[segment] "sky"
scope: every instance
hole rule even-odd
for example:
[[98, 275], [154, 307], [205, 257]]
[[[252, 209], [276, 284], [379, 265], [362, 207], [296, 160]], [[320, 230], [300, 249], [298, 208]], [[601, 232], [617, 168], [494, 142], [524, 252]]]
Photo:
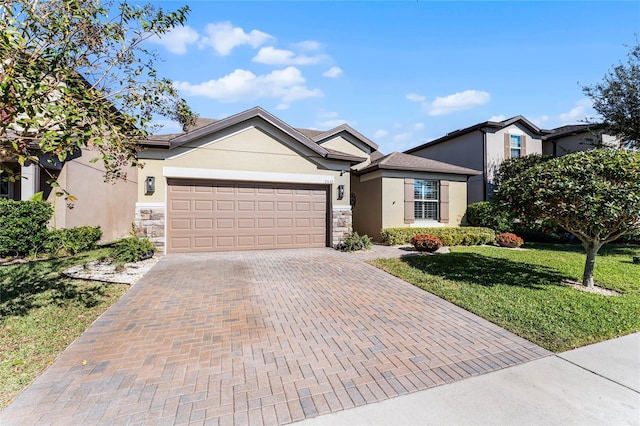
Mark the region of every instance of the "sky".
[[[437, 138], [455, 130], [489, 120], [499, 121], [521, 114], [541, 128], [549, 129], [595, 116], [588, 98], [583, 94], [582, 86], [597, 84], [614, 65], [625, 61], [629, 48], [640, 36], [640, 1], [499, 2], [369, 1], [296, 1], [226, 2], [188, 1], [191, 11], [184, 26], [148, 43], [165, 60], [156, 64], [160, 75], [170, 79], [198, 116], [220, 119], [259, 105], [293, 127], [328, 130], [345, 122], [378, 144], [382, 153], [402, 151]], [[186, 2], [154, 1], [156, 5], [171, 11]], [[168, 122], [161, 133], [171, 133], [179, 130]]]

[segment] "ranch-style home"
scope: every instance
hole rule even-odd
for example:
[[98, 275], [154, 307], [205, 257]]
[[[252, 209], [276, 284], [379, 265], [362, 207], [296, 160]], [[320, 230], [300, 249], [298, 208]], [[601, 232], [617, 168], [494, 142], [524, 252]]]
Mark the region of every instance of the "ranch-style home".
[[140, 158], [145, 165], [140, 174], [135, 212], [135, 221], [141, 235], [148, 237], [168, 253], [258, 249], [336, 246], [345, 234], [353, 230], [379, 238], [380, 228], [419, 226], [460, 226], [466, 207], [468, 177], [482, 173], [472, 169], [401, 153], [382, 155], [375, 143], [346, 124], [327, 131], [294, 128], [261, 108], [257, 107], [221, 120], [202, 119], [188, 132], [171, 135], [157, 135], [144, 142]]

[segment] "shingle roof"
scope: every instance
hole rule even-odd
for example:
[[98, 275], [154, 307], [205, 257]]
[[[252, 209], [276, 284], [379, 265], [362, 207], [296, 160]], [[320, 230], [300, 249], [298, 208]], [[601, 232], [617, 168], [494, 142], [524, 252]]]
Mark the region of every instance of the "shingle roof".
[[423, 172], [452, 174], [465, 175], [469, 176], [482, 174], [476, 170], [466, 168], [438, 161], [398, 152], [393, 152], [374, 161], [364, 168], [356, 172], [355, 175], [360, 175], [375, 171], [380, 169]]
[[553, 129], [551, 134], [547, 135], [544, 139], [549, 140], [554, 140], [566, 136], [578, 134], [583, 133], [602, 128], [602, 124], [592, 124], [584, 123], [586, 124], [567, 125], [563, 126]]

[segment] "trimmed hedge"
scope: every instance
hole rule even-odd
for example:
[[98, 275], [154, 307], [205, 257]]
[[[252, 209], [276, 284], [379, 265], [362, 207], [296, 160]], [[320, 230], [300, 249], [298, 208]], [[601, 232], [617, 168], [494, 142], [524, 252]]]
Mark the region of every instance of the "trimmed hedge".
[[49, 240], [46, 247], [48, 252], [52, 253], [63, 252], [67, 254], [74, 255], [78, 253], [91, 250], [95, 248], [97, 243], [102, 237], [102, 232], [100, 226], [90, 227], [92, 226], [82, 226], [84, 227], [66, 228], [50, 231]]
[[433, 235], [441, 239], [446, 246], [467, 245], [465, 246], [475, 245], [492, 244], [495, 239], [495, 233], [492, 229], [479, 227], [446, 227], [444, 228], [388, 228], [380, 230], [383, 241], [386, 245], [397, 245], [409, 243], [414, 236], [420, 234], [426, 234]]
[[497, 232], [512, 232], [514, 229], [514, 223], [500, 208], [493, 203], [489, 202], [477, 202], [468, 205], [466, 214], [467, 222], [472, 226], [489, 228], [494, 230]]
[[140, 239], [136, 237], [127, 237], [113, 243], [111, 247], [111, 256], [113, 259], [117, 269], [121, 269], [126, 263], [137, 262], [151, 257], [157, 249], [149, 239], [147, 238]]
[[47, 228], [47, 224], [53, 214], [52, 206], [48, 203], [35, 201], [19, 201], [0, 199], [0, 256], [23, 256], [37, 254], [48, 241], [49, 232]]

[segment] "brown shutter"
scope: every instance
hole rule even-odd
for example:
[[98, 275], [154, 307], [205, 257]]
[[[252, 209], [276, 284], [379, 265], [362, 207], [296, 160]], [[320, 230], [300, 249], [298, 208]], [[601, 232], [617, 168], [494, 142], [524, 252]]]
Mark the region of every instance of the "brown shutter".
[[510, 135], [507, 133], [505, 133], [504, 136], [504, 158], [506, 159], [510, 159]]
[[405, 224], [415, 223], [414, 197], [414, 179], [405, 178], [404, 185], [404, 220]]
[[521, 157], [527, 155], [526, 146], [526, 135], [522, 135], [521, 138]]
[[445, 223], [449, 223], [449, 189], [450, 181], [440, 181], [440, 222]]

